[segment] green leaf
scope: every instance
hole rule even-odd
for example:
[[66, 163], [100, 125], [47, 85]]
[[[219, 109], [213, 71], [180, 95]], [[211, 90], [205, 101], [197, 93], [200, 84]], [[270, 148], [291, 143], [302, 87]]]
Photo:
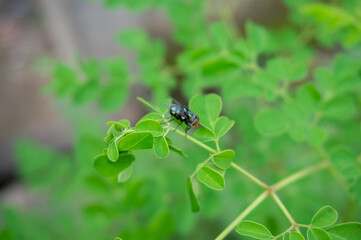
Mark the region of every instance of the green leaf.
[[338, 97], [333, 99], [322, 106], [322, 112], [325, 117], [327, 117], [335, 119], [339, 119], [341, 120], [346, 119], [352, 117], [352, 114], [355, 112], [356, 108], [355, 104], [353, 100], [350, 96], [345, 96], [341, 97]]
[[138, 29], [127, 29], [129, 30], [122, 31], [117, 37], [118, 42], [125, 46], [135, 50], [140, 50], [146, 46], [148, 45], [149, 39], [147, 34], [144, 30]]
[[100, 155], [95, 158], [94, 162], [94, 166], [95, 168], [102, 176], [107, 177], [111, 177], [115, 176], [120, 172], [129, 167], [134, 160], [135, 160], [134, 155], [130, 154], [121, 154], [117, 162], [110, 162], [106, 155]]
[[241, 97], [257, 97], [261, 96], [264, 91], [260, 86], [247, 77], [240, 79], [236, 79], [232, 81], [227, 82], [222, 88], [222, 94], [227, 100], [237, 99]]
[[331, 92], [335, 90], [336, 82], [335, 76], [333, 74], [330, 70], [324, 67], [318, 67], [314, 72], [314, 77], [316, 81], [320, 87], [324, 92]]
[[256, 114], [254, 121], [256, 129], [262, 134], [265, 135], [270, 136], [274, 136], [279, 135], [285, 132], [288, 128], [288, 124], [289, 124], [287, 120], [284, 116], [282, 112], [277, 109], [263, 109]]
[[124, 137], [120, 139], [118, 143], [118, 147], [119, 151], [129, 151], [143, 149], [148, 149], [153, 147], [153, 144], [154, 140], [152, 134], [149, 132], [135, 132], [124, 136]]
[[238, 70], [239, 68], [239, 66], [235, 63], [227, 59], [223, 58], [218, 58], [220, 59], [217, 59], [210, 61], [207, 62], [202, 65], [202, 74], [206, 76], [211, 76], [224, 73], [230, 71]]
[[360, 240], [361, 238], [361, 223], [356, 222], [353, 222], [349, 223], [345, 223], [336, 225], [331, 227], [327, 229], [326, 230], [332, 238], [334, 240]]
[[225, 182], [223, 176], [211, 168], [207, 167], [202, 167], [202, 168], [198, 170], [197, 175], [198, 180], [204, 184], [208, 187], [213, 189], [216, 190], [221, 190], [224, 188], [225, 184]]
[[222, 101], [220, 97], [218, 95], [214, 94], [209, 94], [205, 96], [200, 95], [196, 96], [191, 99], [189, 104], [190, 110], [192, 110], [199, 118], [199, 120], [202, 125], [211, 129], [213, 129], [215, 123], [218, 118], [219, 115], [222, 108]]
[[305, 84], [298, 88], [297, 93], [297, 99], [301, 106], [310, 111], [315, 110], [319, 107], [319, 104], [321, 99], [321, 95], [318, 90], [314, 85], [310, 84]]
[[119, 156], [119, 152], [117, 146], [117, 144], [114, 140], [109, 146], [108, 148], [107, 155], [110, 161], [115, 162], [118, 160]]
[[125, 120], [121, 120], [117, 122], [115, 121], [111, 121], [107, 122], [107, 125], [112, 126], [113, 124], [118, 127], [121, 128], [127, 128], [131, 125], [130, 124], [129, 120], [123, 119]]
[[191, 178], [188, 178], [187, 181], [187, 190], [189, 198], [190, 199], [192, 212], [196, 212], [200, 211], [200, 206], [199, 201], [196, 195], [194, 190], [193, 185]]
[[278, 79], [285, 80], [287, 80], [290, 76], [289, 72], [290, 64], [286, 59], [279, 57], [271, 59], [267, 63], [267, 69], [272, 75]]
[[327, 137], [325, 132], [322, 128], [316, 127], [312, 127], [308, 129], [307, 139], [308, 143], [312, 146], [317, 146], [321, 145], [326, 141]]
[[114, 84], [104, 88], [104, 89], [101, 94], [100, 101], [100, 105], [103, 109], [108, 110], [113, 110], [119, 108], [121, 108], [125, 102], [127, 100], [129, 91], [128, 90], [123, 84], [119, 85], [120, 84]]
[[215, 22], [213, 23], [209, 26], [210, 36], [211, 34], [210, 41], [215, 44], [214, 45], [218, 47], [227, 49], [227, 48], [231, 41], [231, 35], [230, 37], [231, 31], [226, 23], [221, 21], [219, 22]]
[[174, 152], [178, 154], [183, 157], [188, 158], [188, 155], [184, 153], [181, 149], [177, 148], [173, 145], [168, 142], [169, 149]]
[[169, 153], [169, 147], [167, 142], [164, 136], [160, 136], [162, 137], [156, 137], [154, 143], [153, 149], [155, 154], [157, 158], [163, 159], [167, 157]]
[[161, 114], [157, 113], [150, 113], [146, 115], [141, 119], [141, 121], [146, 120], [153, 120], [158, 121], [163, 120], [163, 118]]
[[291, 123], [290, 124], [290, 128], [289, 126], [288, 132], [290, 136], [293, 140], [297, 142], [301, 142], [304, 141], [305, 137], [305, 131], [304, 127], [299, 124]]
[[238, 234], [248, 236], [258, 239], [268, 239], [272, 237], [272, 235], [270, 231], [264, 226], [261, 224], [252, 221], [242, 220], [235, 229]]
[[163, 135], [163, 129], [162, 125], [158, 122], [154, 120], [142, 120], [137, 123], [135, 127], [135, 130], [140, 132], [149, 131], [152, 133], [154, 137], [158, 137]]
[[324, 206], [314, 215], [311, 222], [312, 226], [322, 228], [329, 226], [336, 222], [338, 215], [335, 209], [334, 209], [330, 206]]
[[297, 232], [285, 232], [283, 236], [283, 240], [304, 240], [304, 239], [303, 235]]
[[133, 172], [133, 165], [131, 165], [125, 169], [118, 174], [118, 178], [117, 179], [118, 183], [121, 183], [127, 181], [131, 176]]
[[69, 66], [63, 64], [59, 64], [55, 67], [54, 72], [53, 81], [51, 82], [51, 86], [55, 91], [58, 97], [62, 97], [71, 93], [74, 91], [78, 80], [74, 70], [69, 67]]
[[262, 52], [267, 47], [269, 39], [268, 33], [267, 33], [266, 29], [250, 21], [247, 21], [246, 26], [247, 39], [250, 45], [252, 45], [254, 51], [256, 51], [258, 53]]
[[207, 128], [203, 127], [201, 128], [199, 128], [194, 132], [193, 137], [203, 142], [215, 141], [215, 136], [213, 132]]
[[97, 96], [99, 87], [98, 83], [94, 82], [88, 82], [86, 83], [75, 90], [73, 99], [75, 103], [80, 104], [82, 104], [88, 102], [92, 100]]
[[116, 124], [112, 123], [112, 124], [109, 128], [107, 132], [107, 136], [112, 138], [113, 137], [118, 137], [122, 132], [117, 126]]
[[307, 232], [307, 236], [308, 240], [331, 240], [331, 238], [329, 234], [324, 230], [319, 228], [309, 228]]
[[235, 154], [234, 150], [228, 149], [214, 155], [213, 156], [213, 163], [218, 167], [222, 169], [226, 169], [230, 167], [231, 162]]
[[215, 124], [215, 135], [219, 138], [226, 134], [233, 126], [235, 122], [224, 116], [223, 116], [219, 118], [218, 118]]

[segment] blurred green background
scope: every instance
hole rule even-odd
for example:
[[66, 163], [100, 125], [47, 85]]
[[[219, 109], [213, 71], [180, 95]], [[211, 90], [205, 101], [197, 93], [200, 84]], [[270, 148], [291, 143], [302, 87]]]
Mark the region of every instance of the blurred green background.
[[[172, 132], [168, 134], [176, 146], [184, 150], [190, 158], [183, 158], [173, 153], [165, 160], [156, 159], [150, 150], [136, 152], [133, 175], [128, 181], [119, 183], [116, 178], [103, 178], [94, 169], [92, 160], [106, 148], [103, 140], [107, 130], [106, 122], [113, 120], [130, 119], [132, 126], [149, 111], [135, 99], [140, 96], [162, 107], [168, 95], [185, 104], [196, 94], [213, 92], [221, 95], [223, 102], [222, 114], [236, 121], [230, 133], [225, 136], [220, 146], [236, 150], [235, 161], [267, 183], [272, 184], [296, 171], [319, 162], [321, 158], [316, 149], [321, 144], [325, 147], [336, 172], [328, 171], [318, 172], [279, 191], [280, 197], [297, 222], [309, 224], [314, 213], [324, 205], [331, 205], [339, 212], [339, 222], [361, 221], [360, 169], [361, 75], [361, 2], [357, 0], [334, 1], [292, 0], [221, 1], [201, 0], [91, 0], [21, 0], [17, 1], [3, 0], [0, 4], [0, 71], [1, 79], [0, 98], [1, 122], [0, 167], [0, 239], [112, 239], [117, 236], [127, 239], [213, 239], [261, 193], [261, 189], [233, 170], [226, 171], [226, 188], [220, 192], [201, 187], [201, 211], [195, 214], [191, 212], [186, 189], [186, 179], [207, 156], [206, 152]], [[280, 108], [291, 99], [300, 100], [305, 117], [291, 107], [296, 119], [289, 120], [290, 128], [269, 137], [258, 129], [254, 119], [261, 108]], [[268, 199], [247, 217], [268, 227], [275, 236], [289, 227], [289, 223], [272, 199]], [[233, 232], [225, 239], [247, 239]], [[313, 124], [316, 129], [303, 126], [302, 121]]]

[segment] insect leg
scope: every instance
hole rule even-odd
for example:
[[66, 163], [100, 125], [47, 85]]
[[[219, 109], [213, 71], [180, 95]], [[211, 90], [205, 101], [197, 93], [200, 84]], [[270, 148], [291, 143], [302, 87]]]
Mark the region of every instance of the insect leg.
[[178, 127], [183, 123], [181, 121], [174, 130], [174, 133], [176, 131]]
[[191, 128], [191, 125], [187, 124], [187, 129], [186, 127], [185, 131], [186, 136], [185, 136], [187, 139], [187, 134], [188, 130], [192, 129]]

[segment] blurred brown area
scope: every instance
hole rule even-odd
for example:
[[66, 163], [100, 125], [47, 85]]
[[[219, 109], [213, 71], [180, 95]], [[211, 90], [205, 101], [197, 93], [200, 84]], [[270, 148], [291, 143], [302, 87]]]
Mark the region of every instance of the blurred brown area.
[[[134, 57], [132, 53], [121, 47], [115, 41], [116, 34], [123, 29], [131, 27], [137, 27], [146, 28], [152, 36], [159, 36], [166, 39], [171, 50], [177, 46], [171, 45], [170, 36], [171, 27], [164, 13], [157, 11], [150, 11], [140, 14], [132, 13], [126, 10], [106, 11], [101, 4], [84, 0], [0, 0], [0, 145], [0, 197], [6, 195], [13, 194], [13, 190], [1, 188], [12, 183], [16, 182], [16, 171], [12, 151], [12, 144], [15, 138], [23, 136], [50, 147], [68, 152], [71, 148], [71, 132], [68, 120], [58, 109], [56, 101], [52, 95], [45, 95], [40, 92], [49, 81], [48, 76], [38, 74], [33, 64], [42, 58], [50, 58], [63, 60], [71, 64], [75, 62], [77, 57], [86, 58], [90, 56], [98, 58], [111, 57], [122, 55], [127, 57], [131, 61]], [[235, 18], [240, 25], [247, 19], [251, 18], [260, 23], [268, 23], [271, 19], [276, 22], [285, 19], [285, 10], [279, 0], [258, 0], [254, 1], [244, 0], [231, 0], [237, 7]], [[140, 116], [142, 109], [134, 99], [138, 96], [146, 94], [145, 89], [137, 85], [132, 87], [131, 98], [124, 109], [116, 114], [115, 119], [127, 113], [126, 118], [134, 121]]]

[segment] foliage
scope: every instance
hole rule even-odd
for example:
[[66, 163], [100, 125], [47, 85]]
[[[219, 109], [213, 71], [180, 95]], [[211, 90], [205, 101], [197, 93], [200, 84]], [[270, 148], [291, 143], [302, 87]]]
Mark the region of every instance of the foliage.
[[[150, 89], [151, 102], [138, 98], [152, 112], [145, 115], [134, 125], [129, 120], [109, 121], [112, 117], [105, 115], [102, 120], [87, 116], [73, 124], [77, 138], [72, 154], [65, 154], [25, 141], [18, 142], [15, 149], [22, 178], [36, 193], [45, 193], [49, 214], [42, 214], [37, 205], [33, 211], [19, 210], [13, 207], [4, 207], [3, 213], [5, 224], [1, 234], [17, 239], [32, 235], [34, 239], [70, 239], [94, 239], [96, 235], [101, 239], [118, 236], [125, 239], [225, 239], [228, 234], [233, 239], [282, 239], [287, 240], [360, 239], [361, 166], [360, 143], [361, 64], [359, 60], [361, 45], [359, 1], [355, 0], [325, 2], [310, 0], [283, 0], [290, 12], [288, 21], [277, 29], [272, 26], [263, 26], [252, 21], [246, 21], [243, 32], [232, 20], [236, 7], [216, 1], [112, 0], [97, 0], [112, 8], [122, 6], [139, 12], [154, 8], [165, 12], [173, 26], [172, 40], [182, 48], [175, 56], [169, 56], [171, 51], [162, 41], [139, 29], [130, 29], [119, 34], [118, 42], [136, 52], [137, 74], [131, 73], [123, 58], [80, 61], [78, 69], [61, 63], [55, 67], [52, 81], [49, 88], [56, 96], [71, 99], [74, 105], [94, 101], [98, 103], [100, 112], [117, 110], [126, 104], [130, 87], [140, 84]], [[169, 95], [175, 90], [190, 101], [188, 106], [200, 119], [200, 127], [186, 134], [180, 121], [169, 122], [168, 107], [163, 103], [170, 103]], [[39, 231], [39, 225], [52, 222], [50, 229]], [[30, 228], [17, 229], [24, 222], [31, 222]], [[101, 127], [107, 121], [108, 131]], [[211, 9], [219, 9], [216, 17]], [[65, 224], [63, 232], [56, 228]], [[69, 213], [62, 209], [73, 209]]]

